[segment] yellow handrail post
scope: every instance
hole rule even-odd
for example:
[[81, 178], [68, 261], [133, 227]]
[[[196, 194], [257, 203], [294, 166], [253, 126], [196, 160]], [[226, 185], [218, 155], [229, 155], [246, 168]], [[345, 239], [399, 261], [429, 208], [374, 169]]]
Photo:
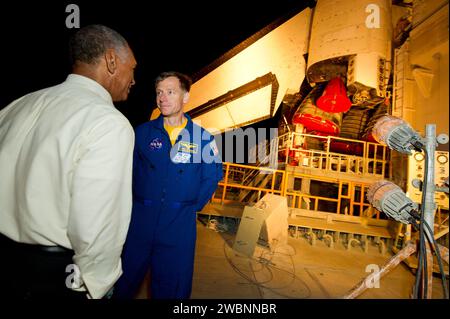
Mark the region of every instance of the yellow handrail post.
[[281, 196], [285, 196], [286, 194], [284, 186], [285, 175], [285, 171], [282, 171], [281, 173], [282, 175], [281, 184], [280, 186]]
[[276, 172], [273, 172], [272, 175], [272, 180], [271, 187], [272, 193], [271, 191], [272, 195], [274, 193], [275, 179]]
[[225, 199], [226, 191], [228, 180], [228, 175], [229, 171], [230, 163], [225, 163], [226, 165], [226, 170], [225, 175], [223, 192], [221, 202], [222, 206], [223, 204]]

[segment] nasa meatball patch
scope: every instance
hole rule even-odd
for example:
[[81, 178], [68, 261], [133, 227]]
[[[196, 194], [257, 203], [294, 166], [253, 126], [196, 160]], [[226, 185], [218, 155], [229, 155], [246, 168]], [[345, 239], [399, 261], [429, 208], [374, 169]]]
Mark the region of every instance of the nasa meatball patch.
[[159, 138], [154, 138], [149, 144], [149, 148], [153, 151], [158, 150], [162, 148], [162, 140]]

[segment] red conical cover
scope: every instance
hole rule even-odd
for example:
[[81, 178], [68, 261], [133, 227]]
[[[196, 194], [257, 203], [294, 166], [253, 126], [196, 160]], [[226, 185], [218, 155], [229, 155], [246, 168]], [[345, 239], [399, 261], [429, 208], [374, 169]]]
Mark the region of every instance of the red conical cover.
[[346, 89], [344, 84], [340, 77], [337, 77], [330, 80], [325, 89], [321, 97], [317, 101], [316, 105], [321, 109], [327, 112], [337, 113], [340, 112], [345, 112], [349, 110], [351, 106], [351, 102], [346, 93]]

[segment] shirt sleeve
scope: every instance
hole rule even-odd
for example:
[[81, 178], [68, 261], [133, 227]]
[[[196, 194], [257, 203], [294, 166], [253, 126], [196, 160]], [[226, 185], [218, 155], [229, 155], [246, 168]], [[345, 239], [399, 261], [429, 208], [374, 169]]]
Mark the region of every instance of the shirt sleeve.
[[211, 137], [210, 141], [204, 148], [203, 153], [201, 173], [201, 185], [199, 190], [199, 194], [197, 202], [196, 211], [201, 211], [206, 204], [211, 198], [213, 194], [216, 190], [218, 186], [218, 182], [223, 178], [223, 173], [221, 157], [216, 144], [214, 137]]
[[88, 298], [101, 298], [108, 292], [122, 273], [121, 262], [121, 253], [130, 221], [132, 202], [131, 180], [134, 139], [134, 133], [132, 127], [125, 119], [111, 117], [96, 124], [83, 138], [79, 146], [80, 150], [74, 168], [71, 189], [71, 203], [67, 233], [75, 254], [73, 260], [81, 275], [81, 281], [88, 292]]

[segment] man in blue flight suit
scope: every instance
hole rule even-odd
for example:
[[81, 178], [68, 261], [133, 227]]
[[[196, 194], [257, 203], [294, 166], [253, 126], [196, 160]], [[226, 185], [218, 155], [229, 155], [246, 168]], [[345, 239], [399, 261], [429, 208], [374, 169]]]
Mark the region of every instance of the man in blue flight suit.
[[133, 211], [126, 242], [122, 256], [123, 274], [114, 288], [114, 298], [133, 298], [149, 269], [151, 274], [151, 297], [157, 299], [188, 299], [191, 293], [196, 235], [196, 212], [200, 211], [212, 196], [217, 187], [217, 183], [222, 179], [222, 164], [214, 137], [201, 127], [193, 123], [189, 116], [183, 112], [184, 105], [188, 102], [191, 79], [185, 75], [177, 72], [163, 72], [155, 80], [157, 106], [162, 113], [159, 117], [136, 128], [136, 140], [134, 153], [133, 188]]

